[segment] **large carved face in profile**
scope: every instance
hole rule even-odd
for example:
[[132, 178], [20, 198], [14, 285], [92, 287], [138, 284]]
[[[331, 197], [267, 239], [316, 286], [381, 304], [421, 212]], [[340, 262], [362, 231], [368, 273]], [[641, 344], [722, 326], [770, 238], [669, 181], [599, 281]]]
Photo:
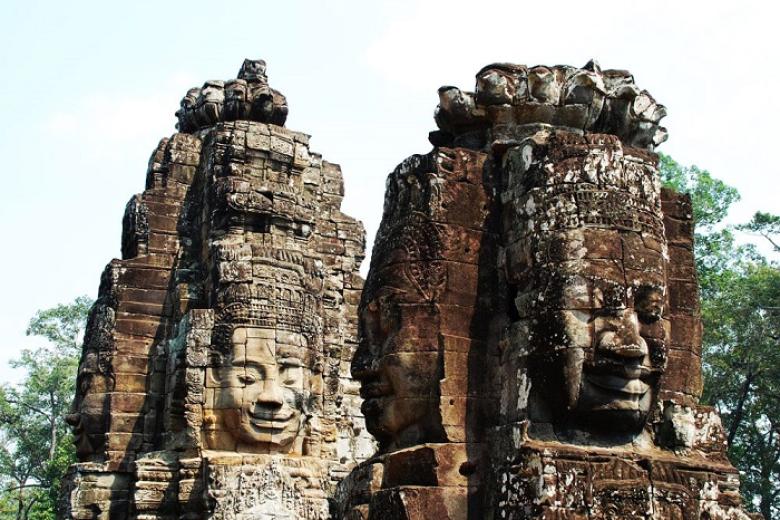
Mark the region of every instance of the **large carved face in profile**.
[[84, 353], [77, 375], [77, 392], [68, 415], [64, 418], [72, 429], [77, 457], [82, 461], [101, 457], [104, 446], [104, 439], [106, 431], [106, 414], [109, 404], [108, 400], [110, 387], [110, 379], [103, 374], [99, 366], [99, 354], [92, 349]]
[[361, 384], [362, 408], [368, 431], [380, 442], [380, 449], [390, 450], [422, 442], [435, 442], [441, 435], [441, 420], [438, 407], [438, 384], [441, 371], [438, 347], [439, 311], [435, 302], [438, 288], [443, 284], [443, 266], [434, 260], [430, 250], [436, 248], [437, 235], [433, 226], [411, 219], [410, 223], [396, 230], [394, 239], [387, 240], [388, 247], [374, 248], [375, 256], [362, 297], [359, 312], [359, 345], [352, 362], [352, 374]]
[[[110, 416], [110, 400], [114, 387], [114, 381], [109, 372], [113, 329], [115, 316], [113, 309], [103, 303], [97, 303], [90, 311], [85, 332], [85, 349], [81, 358], [77, 374], [76, 393], [69, 412], [65, 417], [65, 421], [72, 429], [77, 456], [80, 461], [96, 461], [103, 460], [105, 453], [105, 436]], [[106, 272], [101, 283], [101, 293], [107, 277]]]
[[216, 430], [208, 441], [209, 447], [214, 449], [260, 453], [287, 453], [296, 450], [296, 441], [303, 426], [310, 371], [308, 364], [305, 339], [302, 335], [293, 333], [285, 334], [284, 345], [277, 341], [277, 330], [252, 326], [235, 325], [230, 332], [229, 344], [219, 363], [207, 370], [207, 386], [213, 386], [212, 409]]

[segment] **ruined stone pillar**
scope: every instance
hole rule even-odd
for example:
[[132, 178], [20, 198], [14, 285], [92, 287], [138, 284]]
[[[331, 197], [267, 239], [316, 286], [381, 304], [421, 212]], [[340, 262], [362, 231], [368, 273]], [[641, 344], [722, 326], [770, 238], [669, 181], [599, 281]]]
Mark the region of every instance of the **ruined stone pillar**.
[[348, 370], [357, 339], [356, 313], [362, 280], [358, 273], [364, 250], [363, 225], [339, 210], [344, 191], [340, 168], [309, 149], [309, 135], [285, 129], [287, 106], [284, 96], [268, 86], [263, 60], [245, 60], [237, 80], [209, 82], [187, 92], [177, 113], [179, 133], [162, 141], [150, 160], [146, 191], [130, 200], [123, 224], [123, 259], [111, 261], [103, 276], [99, 297], [90, 316], [79, 373], [77, 394], [69, 421], [74, 425], [79, 457], [64, 486], [64, 516], [68, 518], [227, 518], [330, 519], [328, 499], [351, 466], [372, 454], [375, 447], [363, 424], [357, 387]]

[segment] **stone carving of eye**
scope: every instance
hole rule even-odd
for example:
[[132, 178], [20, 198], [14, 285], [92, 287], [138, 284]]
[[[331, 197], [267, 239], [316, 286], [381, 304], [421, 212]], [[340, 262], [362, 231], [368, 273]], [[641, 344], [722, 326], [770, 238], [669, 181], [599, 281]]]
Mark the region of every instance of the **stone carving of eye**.
[[94, 373], [83, 373], [79, 379], [79, 390], [82, 394], [86, 394], [91, 386], [91, 381]]
[[296, 386], [302, 383], [303, 374], [302, 367], [302, 363], [299, 359], [292, 358], [286, 359], [281, 362], [280, 379], [283, 385], [288, 386]]
[[243, 374], [245, 375], [238, 376], [238, 380], [245, 385], [251, 385], [258, 381], [259, 378], [253, 375], [249, 374]]
[[659, 320], [662, 316], [664, 308], [664, 298], [662, 289], [650, 286], [640, 286], [636, 292], [634, 300], [634, 306], [640, 320], [644, 323], [653, 323]]
[[394, 329], [395, 322], [397, 321], [399, 309], [397, 303], [392, 299], [390, 295], [384, 295], [377, 299], [376, 307], [374, 311], [379, 320], [378, 324], [381, 332], [385, 334]]

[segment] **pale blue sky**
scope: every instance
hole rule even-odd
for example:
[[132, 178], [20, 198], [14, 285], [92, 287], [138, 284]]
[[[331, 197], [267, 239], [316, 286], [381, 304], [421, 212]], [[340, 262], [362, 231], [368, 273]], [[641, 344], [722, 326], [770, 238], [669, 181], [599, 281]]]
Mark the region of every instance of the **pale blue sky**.
[[732, 213], [732, 221], [745, 221], [757, 209], [779, 213], [775, 127], [780, 111], [776, 85], [780, 84], [775, 8], [768, 2], [682, 2], [576, 1], [540, 2], [483, 0], [363, 1], [77, 2], [4, 0], [0, 5], [0, 62], [4, 76], [0, 88], [2, 183], [0, 191], [0, 232], [4, 245], [0, 263], [7, 277], [7, 295], [0, 304], [0, 328], [5, 336], [0, 356], [0, 376], [11, 377], [5, 362], [33, 342], [23, 331], [34, 311], [85, 294], [95, 297], [102, 267], [119, 253], [122, 212], [129, 197], [143, 189], [146, 161], [160, 138], [174, 133], [174, 113], [185, 90], [206, 80], [234, 78], [244, 57], [266, 59], [271, 85], [286, 94], [291, 109], [287, 127], [312, 134], [312, 148], [342, 166], [346, 181], [345, 210], [364, 221], [371, 237], [379, 222], [386, 174], [408, 154], [427, 152], [437, 88], [446, 83], [473, 90], [474, 75], [481, 66], [494, 61], [582, 65], [593, 56], [606, 68], [625, 68], [669, 110], [670, 140], [659, 148], [683, 163], [696, 163], [738, 188], [744, 198]]

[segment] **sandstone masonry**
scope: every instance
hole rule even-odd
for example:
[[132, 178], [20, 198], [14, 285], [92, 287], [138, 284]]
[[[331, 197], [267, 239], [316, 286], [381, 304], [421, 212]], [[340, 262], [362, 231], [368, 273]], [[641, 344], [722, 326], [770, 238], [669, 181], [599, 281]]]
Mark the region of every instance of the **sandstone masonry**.
[[67, 518], [329, 518], [328, 496], [354, 463], [372, 455], [375, 446], [364, 427], [356, 385], [348, 371], [357, 340], [356, 308], [363, 282], [358, 273], [364, 250], [363, 225], [339, 210], [344, 191], [340, 169], [309, 149], [309, 136], [283, 128], [287, 112], [286, 98], [268, 86], [263, 60], [246, 60], [236, 80], [206, 82], [202, 88], [189, 90], [177, 112], [179, 133], [162, 140], [150, 159], [145, 191], [129, 200], [123, 224], [122, 259], [110, 262], [103, 275], [98, 299], [90, 315], [78, 377], [78, 391], [69, 420], [74, 427], [80, 462], [72, 467], [64, 489], [64, 507]]
[[750, 519], [740, 503], [738, 471], [727, 461], [725, 436], [717, 412], [701, 404], [701, 327], [690, 198], [661, 188], [655, 150], [668, 136], [660, 122], [667, 111], [624, 70], [602, 70], [593, 60], [581, 68], [492, 64], [477, 72], [475, 93], [442, 86], [430, 153], [408, 157], [389, 175], [382, 216], [365, 285], [358, 273], [365, 246], [362, 225], [340, 211], [343, 188], [341, 171], [308, 148], [309, 136], [284, 128], [288, 107], [283, 95], [269, 87], [262, 60], [246, 60], [236, 80], [210, 82], [187, 92], [177, 113], [179, 132], [161, 142], [149, 162], [146, 190], [129, 201], [123, 224], [122, 257], [107, 266], [88, 322], [72, 415], [79, 460], [71, 469], [62, 491], [65, 518], [390, 520], [565, 519]]

